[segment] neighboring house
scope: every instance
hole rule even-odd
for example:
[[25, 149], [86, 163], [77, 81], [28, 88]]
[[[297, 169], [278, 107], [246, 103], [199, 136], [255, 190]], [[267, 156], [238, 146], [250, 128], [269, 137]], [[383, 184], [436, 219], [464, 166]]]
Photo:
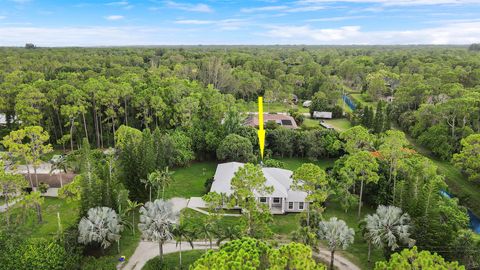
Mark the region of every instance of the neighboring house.
[[384, 96], [380, 98], [380, 99], [389, 103], [393, 102], [394, 98], [394, 96]]
[[316, 119], [331, 119], [332, 117], [332, 112], [326, 112], [314, 111], [313, 114], [313, 118]]
[[[274, 122], [277, 124], [286, 128], [297, 129], [298, 127], [293, 117], [283, 114], [272, 114], [264, 113], [264, 125], [265, 127], [268, 122]], [[245, 122], [245, 126], [246, 125], [254, 127], [258, 127], [259, 125], [258, 118], [258, 114], [249, 114]]]
[[2, 113], [0, 113], [0, 125], [6, 125], [7, 123], [6, 115]]
[[320, 124], [321, 126], [328, 130], [334, 130], [334, 127], [328, 124], [322, 120], [321, 119]]
[[302, 106], [306, 108], [310, 107], [312, 103], [312, 101], [311, 100], [307, 100], [303, 102]]
[[[308, 202], [306, 201], [307, 193], [302, 191], [294, 190], [292, 186], [293, 181], [292, 176], [293, 172], [288, 170], [277, 168], [261, 168], [266, 179], [265, 185], [273, 187], [273, 191], [269, 194], [261, 194], [255, 191], [254, 194], [258, 201], [267, 205], [273, 214], [282, 214], [290, 212], [301, 212], [306, 210], [308, 206]], [[231, 181], [238, 169], [245, 165], [242, 163], [234, 162], [218, 164], [210, 191], [215, 192], [229, 196], [233, 193], [231, 186]]]

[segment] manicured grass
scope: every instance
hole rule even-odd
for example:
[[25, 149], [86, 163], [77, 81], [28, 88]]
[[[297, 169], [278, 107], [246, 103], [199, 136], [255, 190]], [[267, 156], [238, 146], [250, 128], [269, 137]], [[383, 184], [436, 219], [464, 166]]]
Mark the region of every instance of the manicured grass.
[[290, 170], [294, 170], [301, 166], [304, 163], [313, 163], [319, 166], [324, 169], [325, 169], [334, 165], [335, 159], [322, 159], [317, 161], [313, 161], [306, 158], [275, 158], [279, 160], [280, 160], [286, 164], [286, 169]]
[[169, 187], [166, 188], [165, 193], [165, 198], [180, 197], [188, 198], [193, 197], [199, 197], [205, 194], [205, 186], [204, 188], [205, 181], [213, 176], [216, 170], [217, 162], [198, 162], [194, 163], [187, 167], [174, 169], [173, 180]]
[[167, 254], [164, 255], [164, 259], [163, 268], [162, 266], [160, 257], [156, 257], [148, 261], [142, 269], [143, 270], [178, 270], [189, 269], [190, 264], [191, 265], [204, 254], [205, 254], [205, 250], [188, 250], [182, 252], [182, 266], [180, 269], [179, 262], [179, 252]]
[[[120, 256], [125, 256], [127, 259], [131, 257], [137, 247], [141, 237], [141, 234], [137, 226], [139, 218], [138, 210], [135, 214], [136, 215], [134, 227], [135, 229], [135, 235], [133, 235], [131, 228], [125, 227], [121, 234], [120, 243], [120, 253], [118, 253], [118, 247], [116, 243], [111, 245], [105, 252], [105, 255], [100, 257], [95, 260], [96, 261], [95, 265], [101, 266], [101, 269], [115, 269], [119, 261]], [[129, 214], [128, 218], [131, 223], [131, 217]], [[86, 256], [83, 260], [87, 261]], [[92, 269], [91, 265], [88, 269]]]
[[326, 123], [330, 125], [336, 130], [341, 132], [352, 127], [352, 126], [351, 122], [347, 119], [343, 118], [338, 118], [340, 119], [334, 119], [324, 120], [325, 122]]
[[[276, 102], [272, 103], [268, 103], [264, 101], [264, 112], [278, 113], [279, 112], [287, 112], [291, 109], [298, 109], [299, 112], [309, 112], [309, 109], [302, 106], [302, 102], [300, 102], [296, 105], [292, 104], [294, 105], [284, 103]], [[251, 102], [242, 103], [241, 106], [241, 110], [245, 112], [258, 112], [258, 103], [256, 102], [251, 101]]]
[[[356, 209], [350, 209], [347, 213], [342, 209], [338, 203], [332, 202], [328, 202], [325, 210], [323, 214], [324, 219], [327, 220], [332, 217], [336, 217], [343, 220], [347, 223], [349, 227], [355, 230], [355, 239], [353, 244], [348, 247], [346, 251], [341, 251], [339, 252], [350, 260], [362, 269], [373, 269], [375, 261], [384, 260], [384, 258], [381, 250], [372, 249], [371, 258], [372, 263], [367, 263], [367, 258], [368, 244], [364, 240], [358, 225], [360, 220], [357, 217], [357, 213]], [[363, 205], [361, 217], [363, 219], [365, 215], [370, 214], [376, 211], [367, 205]], [[325, 242], [323, 244], [327, 245]]]
[[369, 106], [375, 108], [376, 108], [376, 103], [374, 102], [367, 101], [364, 95], [359, 93], [357, 94], [350, 94], [351, 98], [352, 96], [352, 101], [354, 101], [354, 103], [359, 103], [363, 105], [361, 106]]
[[[34, 237], [47, 237], [56, 235], [59, 229], [58, 225], [57, 212], [60, 214], [61, 225], [63, 229], [67, 228], [73, 225], [77, 222], [78, 208], [78, 202], [68, 202], [62, 199], [46, 197], [42, 206], [42, 212], [43, 222], [38, 225], [36, 213], [33, 209], [26, 209], [27, 213], [25, 221], [24, 223], [22, 216], [23, 209], [18, 201], [10, 210], [10, 218], [11, 222], [18, 222], [15, 228], [18, 234], [25, 238]], [[2, 221], [5, 213], [1, 213]]]
[[281, 235], [290, 238], [291, 233], [299, 228], [300, 220], [300, 215], [302, 214], [292, 213], [287, 213], [289, 214], [279, 215], [274, 215], [273, 218], [273, 222], [271, 226], [269, 227], [272, 229], [273, 233]]
[[318, 119], [305, 118], [303, 124], [302, 122], [302, 126], [305, 126], [307, 128], [324, 128], [322, 127], [321, 127]]

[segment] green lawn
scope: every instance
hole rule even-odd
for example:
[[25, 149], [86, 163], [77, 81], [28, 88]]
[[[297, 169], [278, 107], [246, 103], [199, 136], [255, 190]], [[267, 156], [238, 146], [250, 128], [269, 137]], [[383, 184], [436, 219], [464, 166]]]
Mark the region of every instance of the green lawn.
[[[367, 261], [367, 254], [368, 246], [366, 242], [364, 241], [359, 228], [358, 225], [357, 213], [356, 209], [350, 209], [347, 213], [341, 208], [339, 204], [333, 202], [329, 202], [326, 207], [323, 217], [327, 220], [332, 217], [336, 217], [345, 221], [349, 226], [355, 230], [355, 240], [353, 244], [345, 251], [340, 251], [340, 253], [349, 259], [357, 265], [363, 269], [373, 269], [374, 263], [375, 261], [384, 260], [384, 258], [381, 250], [373, 249], [372, 250], [371, 258], [372, 262], [370, 265]], [[362, 213], [361, 218], [363, 218], [366, 214], [370, 214], [376, 211], [367, 205], [362, 206]]]
[[164, 255], [164, 265], [162, 269], [160, 257], [156, 257], [148, 261], [142, 269], [143, 270], [178, 270], [189, 269], [190, 264], [191, 265], [206, 252], [202, 250], [187, 250], [182, 252], [182, 268], [179, 267], [179, 252]]
[[375, 108], [376, 108], [376, 103], [374, 102], [367, 101], [364, 95], [359, 93], [355, 94], [350, 94], [351, 97], [353, 102], [357, 104], [359, 103], [363, 105], [361, 106], [369, 106]]
[[305, 126], [307, 128], [324, 128], [320, 126], [319, 120], [315, 119], [307, 118], [305, 118], [303, 124], [302, 122], [302, 126]]
[[[299, 112], [309, 112], [309, 109], [302, 106], [302, 102], [300, 102], [296, 105], [293, 105], [284, 103], [276, 102], [272, 103], [268, 103], [264, 101], [264, 112], [278, 113], [279, 112], [287, 112], [291, 109], [298, 109]], [[243, 101], [240, 105], [242, 111], [247, 112], [257, 112], [258, 110], [258, 102], [256, 102], [250, 101], [252, 102], [247, 102], [243, 103]]]
[[324, 120], [325, 122], [326, 123], [330, 125], [336, 130], [340, 132], [345, 130], [351, 128], [352, 126], [351, 122], [347, 119], [343, 118], [338, 118], [340, 119], [334, 119]]
[[286, 165], [286, 169], [290, 170], [294, 170], [301, 166], [304, 163], [313, 163], [319, 166], [324, 169], [325, 169], [334, 165], [335, 159], [322, 159], [317, 161], [313, 161], [306, 158], [276, 158], [279, 160], [285, 163]]
[[170, 186], [166, 188], [165, 193], [165, 198], [180, 197], [188, 198], [193, 197], [199, 197], [205, 194], [205, 189], [204, 184], [207, 179], [213, 177], [217, 166], [217, 162], [198, 162], [190, 165], [190, 166], [182, 168], [177, 168], [172, 176], [173, 180]]
[[[36, 213], [33, 209], [27, 209], [27, 215], [24, 223], [22, 213], [23, 209], [20, 205], [20, 203], [15, 204], [10, 211], [11, 216], [10, 217], [11, 221], [19, 223], [15, 228], [18, 234], [26, 238], [33, 237], [44, 237], [57, 235], [58, 229], [57, 211], [60, 215], [61, 225], [63, 229], [64, 229], [73, 225], [77, 222], [78, 206], [78, 202], [67, 202], [61, 199], [46, 197], [42, 206], [42, 212], [43, 222], [38, 225]], [[4, 216], [5, 212], [0, 215]], [[2, 223], [4, 222], [2, 217]]]

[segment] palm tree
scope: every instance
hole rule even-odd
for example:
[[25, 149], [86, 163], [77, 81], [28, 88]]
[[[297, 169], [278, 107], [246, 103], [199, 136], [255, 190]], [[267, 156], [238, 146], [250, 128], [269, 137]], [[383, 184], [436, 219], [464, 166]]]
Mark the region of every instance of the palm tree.
[[329, 221], [321, 221], [319, 224], [319, 228], [318, 235], [320, 240], [328, 240], [328, 247], [331, 253], [330, 270], [333, 270], [334, 262], [334, 254], [337, 249], [341, 248], [344, 250], [351, 244], [354, 242], [354, 235], [355, 233], [353, 229], [348, 227], [346, 223], [342, 220], [339, 220], [335, 217], [331, 217]]
[[179, 219], [179, 213], [173, 211], [171, 202], [168, 202], [158, 199], [153, 202], [148, 202], [140, 208], [140, 221], [138, 225], [139, 230], [142, 232], [142, 237], [145, 239], [158, 242], [159, 246], [159, 255], [163, 261], [163, 244], [167, 241], [173, 239], [173, 231]]
[[60, 186], [63, 187], [63, 183], [62, 170], [63, 172], [63, 173], [67, 173], [67, 163], [66, 158], [62, 156], [61, 158], [55, 159], [50, 162], [52, 162], [51, 166], [50, 175], [55, 171], [58, 171], [58, 173], [60, 180]]
[[193, 240], [195, 239], [195, 232], [188, 229], [186, 225], [185, 224], [181, 224], [177, 226], [173, 229], [173, 234], [176, 240], [176, 244], [179, 248], [179, 268], [182, 269], [182, 241], [185, 240], [189, 243], [192, 249], [194, 248]]
[[149, 200], [151, 203], [152, 199], [152, 187], [155, 187], [157, 182], [160, 180], [158, 180], [160, 177], [160, 173], [158, 170], [154, 170], [156, 171], [150, 173], [147, 175], [147, 179], [141, 179], [141, 181], [144, 185], [145, 183], [145, 188], [149, 187]]
[[413, 245], [414, 241], [413, 239], [409, 238], [411, 225], [410, 224], [410, 218], [408, 214], [402, 212], [402, 209], [394, 206], [387, 206], [379, 205], [375, 214], [366, 216], [364, 220], [366, 233], [365, 231], [364, 237], [369, 243], [369, 256], [368, 260], [370, 260], [370, 254], [371, 244], [378, 248], [384, 248], [386, 253], [389, 248], [392, 252], [399, 247], [399, 242], [406, 244]]
[[[169, 167], [167, 166], [164, 170], [160, 172], [159, 178], [158, 181], [158, 185], [160, 185], [162, 189], [162, 199], [164, 199], [165, 187], [169, 186], [172, 181], [172, 176], [174, 172], [173, 171], [169, 171]], [[157, 199], [159, 196], [158, 195], [157, 193]]]
[[139, 203], [135, 201], [130, 201], [132, 200], [127, 199], [127, 207], [126, 211], [127, 213], [131, 213], [132, 217], [132, 233], [134, 237], [135, 235], [135, 210], [141, 206], [143, 206], [143, 203]]
[[119, 241], [121, 236], [120, 234], [123, 229], [123, 225], [121, 225], [121, 221], [117, 214], [113, 209], [106, 207], [97, 207], [88, 209], [87, 216], [82, 218], [78, 226], [79, 233], [78, 242], [84, 244], [97, 243], [104, 249], [108, 248], [116, 240], [119, 249]]

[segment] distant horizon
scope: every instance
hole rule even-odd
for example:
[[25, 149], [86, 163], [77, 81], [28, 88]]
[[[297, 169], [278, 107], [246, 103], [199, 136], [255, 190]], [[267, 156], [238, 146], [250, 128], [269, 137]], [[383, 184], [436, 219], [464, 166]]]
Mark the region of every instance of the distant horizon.
[[323, 45], [459, 45], [480, 42], [480, 0], [291, 0], [287, 1], [275, 0], [121, 0], [76, 0], [72, 1], [60, 0], [0, 0], [0, 46], [23, 46], [26, 41], [41, 47], [80, 47], [137, 46], [161, 45], [165, 46], [209, 44], [228, 45], [285, 45], [290, 44]]
[[360, 44], [199, 44], [195, 45], [185, 44], [174, 44], [170, 45], [166, 44], [128, 45], [102, 45], [80, 46], [75, 45], [53, 46], [38, 46], [35, 44], [30, 42], [26, 42], [23, 46], [0, 46], [0, 48], [25, 48], [25, 44], [31, 44], [35, 45], [35, 49], [50, 48], [143, 48], [149, 48], [170, 47], [174, 48], [179, 47], [467, 47], [477, 42], [472, 43], [468, 44], [370, 44], [366, 45]]

